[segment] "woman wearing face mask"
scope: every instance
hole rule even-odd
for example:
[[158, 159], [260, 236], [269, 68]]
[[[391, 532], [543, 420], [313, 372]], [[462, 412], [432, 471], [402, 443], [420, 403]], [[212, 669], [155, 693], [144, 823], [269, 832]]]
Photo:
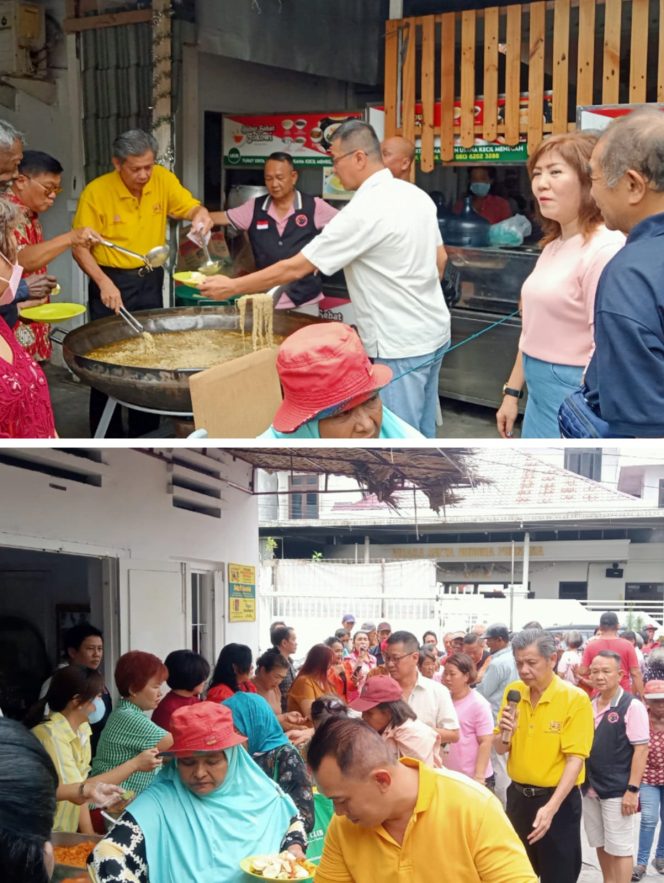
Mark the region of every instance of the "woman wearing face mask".
[[[57, 438], [47, 381], [41, 369], [20, 345], [4, 319], [0, 318], [0, 438], [20, 439], [25, 438]], [[16, 260], [16, 243], [14, 232], [17, 220], [17, 209], [7, 201], [0, 199], [0, 306], [8, 306], [15, 301], [23, 270]]]
[[524, 383], [528, 389], [528, 399], [521, 434], [522, 438], [559, 438], [558, 411], [564, 399], [581, 385], [582, 376], [593, 350], [594, 299], [598, 281], [605, 266], [624, 244], [624, 234], [606, 229], [590, 191], [589, 160], [598, 136], [585, 132], [574, 132], [550, 137], [543, 141], [529, 158], [528, 169], [544, 232], [543, 249], [533, 271], [523, 284], [521, 292], [522, 330], [515, 365], [503, 388], [503, 402], [496, 415], [498, 432], [504, 439], [512, 436]]
[[[71, 665], [57, 671], [52, 678], [46, 697], [31, 709], [24, 722], [32, 731], [52, 759], [58, 778], [57, 802], [53, 831], [94, 833], [87, 804], [81, 805], [87, 787], [89, 793], [101, 781], [107, 785], [117, 785], [137, 770], [153, 769], [157, 762], [153, 752], [146, 752], [117, 767], [109, 770], [102, 776], [88, 779], [91, 760], [90, 736], [91, 730], [89, 721], [96, 711], [95, 701], [104, 686], [102, 677], [98, 672], [75, 665]], [[51, 711], [44, 721], [43, 716], [46, 703]], [[121, 795], [121, 788], [114, 788], [115, 800]], [[77, 802], [71, 802], [76, 794]]]
[[260, 438], [423, 438], [420, 433], [382, 405], [379, 391], [392, 380], [392, 369], [386, 366], [371, 363], [356, 332], [348, 324], [330, 323], [307, 326], [290, 335], [281, 346], [277, 359], [277, 367], [284, 397], [270, 427]]
[[[492, 224], [498, 223], [510, 217], [512, 213], [509, 202], [505, 199], [490, 192], [493, 180], [491, 169], [479, 166], [471, 168], [469, 179], [469, 190], [472, 197], [472, 209]], [[457, 214], [463, 206], [463, 201], [458, 201], [455, 206], [454, 210]]]

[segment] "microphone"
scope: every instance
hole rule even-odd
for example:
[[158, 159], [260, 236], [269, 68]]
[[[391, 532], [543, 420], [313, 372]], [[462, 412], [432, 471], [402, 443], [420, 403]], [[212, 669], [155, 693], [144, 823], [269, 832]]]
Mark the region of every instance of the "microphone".
[[[521, 696], [520, 692], [517, 690], [510, 690], [507, 694], [507, 705], [514, 719]], [[512, 731], [501, 730], [501, 740], [502, 744], [509, 744], [511, 741]]]

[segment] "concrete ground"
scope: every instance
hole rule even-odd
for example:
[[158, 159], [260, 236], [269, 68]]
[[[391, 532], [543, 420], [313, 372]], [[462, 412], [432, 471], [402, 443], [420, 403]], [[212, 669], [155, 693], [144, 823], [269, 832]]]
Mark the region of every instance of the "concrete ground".
[[[70, 373], [68, 369], [56, 364], [50, 363], [45, 366], [45, 370], [49, 384], [56, 421], [57, 430], [61, 438], [88, 438], [88, 410], [89, 388]], [[443, 413], [443, 424], [438, 430], [438, 437], [450, 439], [497, 438], [494, 410], [480, 406], [448, 399], [444, 399], [441, 404]], [[193, 428], [193, 424], [177, 426], [170, 420], [165, 419], [159, 437], [166, 438], [185, 437]]]

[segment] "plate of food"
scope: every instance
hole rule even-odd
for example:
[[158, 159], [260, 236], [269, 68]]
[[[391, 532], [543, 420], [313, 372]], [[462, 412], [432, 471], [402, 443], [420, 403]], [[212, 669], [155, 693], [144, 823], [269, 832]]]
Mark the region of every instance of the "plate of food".
[[197, 271], [183, 271], [179, 272], [175, 272], [173, 277], [176, 281], [189, 287], [198, 289], [199, 285], [207, 278], [204, 274]]
[[289, 880], [312, 881], [316, 865], [305, 859], [296, 858], [292, 853], [285, 851], [275, 855], [261, 855], [247, 857], [240, 862], [241, 869], [252, 876], [267, 881], [278, 881]]
[[87, 306], [80, 304], [62, 302], [64, 303], [48, 303], [22, 309], [21, 316], [32, 321], [51, 323], [69, 320], [70, 319], [85, 312]]

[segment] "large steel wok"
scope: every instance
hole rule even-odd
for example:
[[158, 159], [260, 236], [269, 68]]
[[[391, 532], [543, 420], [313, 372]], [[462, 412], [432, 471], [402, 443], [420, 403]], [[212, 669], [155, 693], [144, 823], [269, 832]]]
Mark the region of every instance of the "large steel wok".
[[[189, 377], [201, 369], [153, 369], [116, 365], [89, 358], [85, 355], [96, 348], [128, 337], [128, 327], [120, 317], [114, 316], [88, 323], [68, 333], [63, 342], [63, 355], [69, 367], [81, 380], [104, 393], [127, 403], [160, 411], [190, 412], [192, 408], [189, 387]], [[149, 333], [219, 329], [237, 330], [239, 320], [236, 308], [232, 306], [202, 306], [138, 311], [133, 314]], [[305, 325], [325, 321], [312, 316], [274, 311], [274, 335], [288, 335]], [[245, 326], [250, 338], [253, 316], [250, 308], [247, 312]]]

